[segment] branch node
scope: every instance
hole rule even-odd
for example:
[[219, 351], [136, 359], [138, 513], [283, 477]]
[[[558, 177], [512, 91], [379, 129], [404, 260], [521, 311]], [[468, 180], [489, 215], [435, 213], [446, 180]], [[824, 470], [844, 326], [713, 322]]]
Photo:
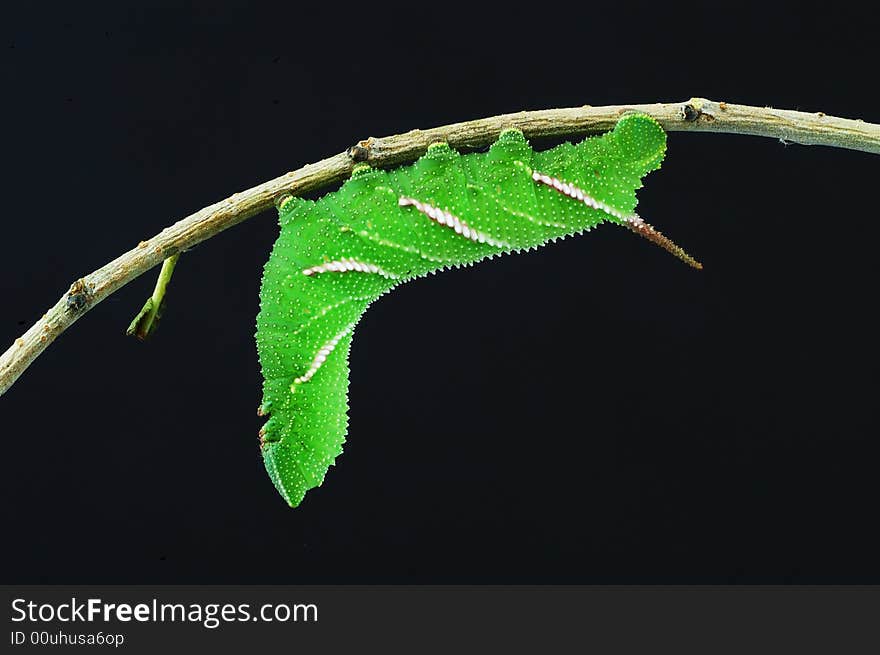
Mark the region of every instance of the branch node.
[[702, 113], [702, 109], [691, 102], [687, 102], [682, 106], [680, 114], [683, 119], [688, 122], [696, 122]]
[[77, 279], [71, 286], [66, 298], [66, 310], [72, 312], [77, 312], [85, 308], [89, 303], [91, 292], [86, 282], [82, 279]]
[[370, 157], [372, 148], [376, 140], [373, 136], [369, 138], [360, 141], [355, 145], [349, 148], [347, 152], [350, 159], [355, 163], [364, 163], [368, 162]]

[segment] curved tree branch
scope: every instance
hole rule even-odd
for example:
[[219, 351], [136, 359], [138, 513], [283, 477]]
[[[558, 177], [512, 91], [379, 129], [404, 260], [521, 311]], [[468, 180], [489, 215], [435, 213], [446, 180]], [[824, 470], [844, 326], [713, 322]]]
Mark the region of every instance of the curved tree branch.
[[425, 152], [429, 144], [442, 140], [459, 149], [485, 146], [495, 140], [503, 128], [518, 127], [530, 138], [569, 136], [610, 130], [624, 111], [635, 110], [653, 115], [666, 131], [706, 131], [764, 136], [807, 145], [826, 145], [880, 154], [880, 125], [812, 113], [738, 105], [695, 98], [685, 102], [556, 109], [508, 114], [388, 137], [367, 139], [345, 152], [286, 174], [208, 206], [168, 227], [97, 270], [74, 282], [69, 291], [0, 356], [0, 395], [5, 393], [30, 364], [65, 330], [94, 306], [132, 280], [169, 258], [273, 206], [273, 199], [282, 192], [300, 194], [341, 181], [348, 176], [356, 162], [364, 161], [377, 166], [387, 166], [413, 160]]

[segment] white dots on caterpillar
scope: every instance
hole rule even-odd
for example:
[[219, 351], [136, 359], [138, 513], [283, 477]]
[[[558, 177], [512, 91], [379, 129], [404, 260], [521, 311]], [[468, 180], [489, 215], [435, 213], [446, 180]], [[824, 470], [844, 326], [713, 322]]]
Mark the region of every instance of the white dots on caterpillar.
[[702, 265], [671, 240], [653, 227], [636, 214], [625, 214], [594, 198], [576, 186], [562, 181], [556, 178], [534, 171], [531, 178], [536, 182], [550, 187], [566, 196], [577, 200], [592, 208], [599, 210], [624, 222], [625, 226], [632, 231], [661, 247], [689, 265], [697, 269], [702, 269]]
[[592, 208], [597, 209], [623, 221], [627, 221], [628, 216], [604, 203], [595, 199], [579, 188], [571, 184], [566, 183], [556, 178], [534, 171], [532, 173], [532, 179], [536, 182], [550, 187], [569, 197], [577, 200]]
[[359, 237], [360, 237], [382, 246], [392, 248], [404, 252], [416, 255], [428, 261], [439, 263], [443, 263], [447, 260], [441, 258], [433, 257], [421, 251], [420, 249], [400, 244], [370, 233], [368, 230], [361, 230], [355, 233]]
[[332, 272], [348, 272], [352, 271], [373, 274], [377, 274], [389, 279], [398, 279], [397, 275], [388, 272], [374, 264], [362, 262], [352, 258], [342, 258], [342, 259], [329, 262], [308, 268], [302, 271], [303, 275], [310, 276], [321, 273]]
[[421, 213], [438, 223], [452, 229], [458, 234], [477, 243], [484, 243], [491, 246], [501, 248], [510, 246], [470, 227], [457, 216], [433, 206], [405, 196], [401, 196], [398, 201], [400, 207], [412, 206]]
[[363, 296], [357, 296], [347, 297], [341, 300], [326, 306], [314, 313], [290, 334], [291, 336], [295, 336], [310, 327], [312, 323], [319, 320], [331, 311], [349, 303], [374, 299], [374, 295], [365, 295]]
[[291, 392], [295, 392], [297, 385], [308, 381], [314, 376], [324, 363], [329, 355], [334, 351], [340, 340], [348, 334], [355, 327], [353, 322], [331, 339], [329, 340], [319, 349], [306, 373], [296, 378], [291, 386]]

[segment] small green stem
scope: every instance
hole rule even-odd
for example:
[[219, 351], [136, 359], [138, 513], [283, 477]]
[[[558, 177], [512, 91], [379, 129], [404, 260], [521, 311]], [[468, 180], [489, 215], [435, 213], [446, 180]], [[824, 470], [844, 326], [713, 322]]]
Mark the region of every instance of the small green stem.
[[166, 290], [180, 255], [176, 254], [164, 260], [152, 295], [146, 302], [138, 314], [133, 320], [126, 331], [127, 336], [134, 336], [143, 341], [151, 337], [158, 326], [164, 307]]

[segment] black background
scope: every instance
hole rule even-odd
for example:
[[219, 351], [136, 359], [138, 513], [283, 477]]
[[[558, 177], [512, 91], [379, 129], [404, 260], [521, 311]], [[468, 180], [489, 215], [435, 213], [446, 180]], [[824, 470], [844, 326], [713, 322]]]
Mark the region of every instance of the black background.
[[[285, 507], [263, 469], [257, 446], [260, 377], [253, 340], [261, 268], [278, 230], [268, 212], [184, 254], [170, 289], [168, 313], [155, 340], [144, 345], [121, 334], [152, 288], [154, 275], [143, 276], [97, 307], [43, 354], [0, 402], [2, 445], [2, 578], [5, 582], [428, 583], [879, 582], [877, 408], [878, 375], [876, 155], [743, 136], [671, 133], [667, 160], [640, 193], [640, 213], [706, 263], [699, 273], [627, 232], [608, 227], [550, 248], [411, 283], [376, 304], [363, 319], [353, 346], [349, 443], [337, 465], [296, 511]], [[731, 13], [704, 3], [600, 10], [585, 4], [481, 7], [434, 4], [306, 7], [286, 2], [282, 8], [50, 8], [7, 14], [2, 21], [3, 226], [0, 238], [0, 343], [9, 345], [78, 278], [203, 205], [344, 149], [360, 139], [524, 109], [709, 98], [879, 120], [874, 25], [849, 5]]]

